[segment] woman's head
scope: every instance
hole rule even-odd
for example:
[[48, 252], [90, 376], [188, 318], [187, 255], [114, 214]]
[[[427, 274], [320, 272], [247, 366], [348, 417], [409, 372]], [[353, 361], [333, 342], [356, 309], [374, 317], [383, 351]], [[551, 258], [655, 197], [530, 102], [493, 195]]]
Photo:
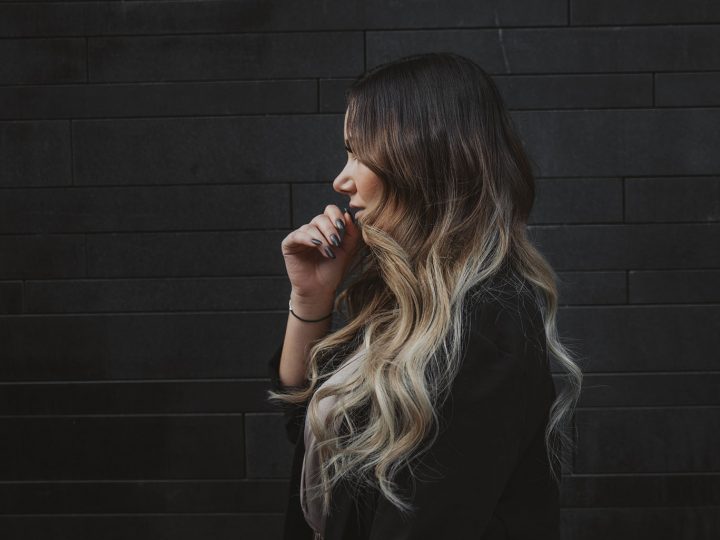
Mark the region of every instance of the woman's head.
[[[321, 483], [318, 487], [327, 508], [332, 487], [343, 477], [360, 479], [381, 489], [385, 497], [404, 511], [410, 507], [396, 493], [393, 478], [433, 441], [438, 428], [437, 415], [460, 365], [467, 303], [486, 295], [496, 297], [499, 282], [512, 282], [518, 291], [530, 292], [542, 316], [549, 354], [569, 373], [568, 383], [553, 405], [545, 439], [551, 464], [562, 460], [557, 442], [561, 438], [571, 449], [573, 441], [560, 430], [579, 396], [582, 374], [558, 336], [555, 324], [557, 305], [557, 275], [527, 237], [526, 225], [534, 201], [534, 180], [530, 164], [494, 83], [477, 64], [453, 53], [432, 53], [411, 56], [371, 69], [348, 88], [345, 133], [351, 152], [346, 166], [334, 181], [334, 189], [349, 196], [351, 204], [367, 207], [359, 216], [364, 243], [353, 264], [360, 272], [337, 297], [335, 308], [347, 313], [347, 325], [319, 340], [311, 349], [307, 373], [310, 385], [298, 392], [284, 395], [271, 393], [271, 398], [300, 404], [310, 399], [306, 419], [316, 438], [321, 465]], [[358, 361], [359, 369], [343, 384], [316, 387], [342, 365], [331, 361], [340, 350], [351, 350], [347, 361]], [[327, 420], [319, 416], [318, 401], [333, 394], [339, 404], [329, 411]]]
[[527, 221], [534, 199], [534, 185], [530, 166], [496, 86], [486, 72], [471, 60], [452, 53], [431, 53], [409, 56], [372, 69], [356, 80], [346, 92], [347, 106], [344, 125], [345, 138], [351, 149], [346, 166], [334, 181], [334, 189], [348, 196], [352, 205], [366, 206], [360, 218], [361, 224], [378, 227], [421, 259], [427, 257], [431, 245], [439, 241], [448, 242], [448, 254], [464, 256], [456, 250], [468, 245], [466, 236], [494, 223], [503, 227], [509, 236], [511, 227], [521, 228]]

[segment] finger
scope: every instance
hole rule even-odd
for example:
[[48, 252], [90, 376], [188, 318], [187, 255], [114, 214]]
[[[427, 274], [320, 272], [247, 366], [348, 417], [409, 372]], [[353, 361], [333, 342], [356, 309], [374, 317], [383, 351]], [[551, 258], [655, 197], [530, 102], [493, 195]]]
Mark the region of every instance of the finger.
[[335, 227], [338, 232], [339, 238], [342, 242], [347, 231], [347, 222], [350, 221], [345, 215], [344, 211], [340, 209], [337, 205], [328, 205], [325, 209], [325, 215], [328, 215], [335, 226]]
[[312, 237], [301, 229], [293, 231], [284, 238], [281, 244], [283, 254], [293, 254], [304, 251], [309, 247], [316, 247], [316, 244], [312, 241]]
[[303, 232], [309, 236], [312, 245], [317, 248], [323, 256], [330, 259], [334, 259], [336, 257], [334, 252], [321, 232], [314, 224], [308, 224], [303, 227]]
[[316, 226], [322, 233], [330, 245], [337, 247], [341, 247], [341, 234], [337, 223], [334, 223], [328, 213], [324, 213], [318, 215], [311, 220], [310, 224]]
[[346, 233], [352, 236], [355, 236], [359, 234], [359, 227], [353, 213], [352, 213], [348, 207], [343, 207], [343, 217], [345, 222], [346, 228]]

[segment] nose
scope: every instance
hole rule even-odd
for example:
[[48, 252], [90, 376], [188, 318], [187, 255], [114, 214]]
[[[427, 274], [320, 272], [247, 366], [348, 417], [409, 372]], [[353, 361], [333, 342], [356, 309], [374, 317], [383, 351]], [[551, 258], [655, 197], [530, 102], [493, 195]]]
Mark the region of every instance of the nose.
[[348, 194], [354, 193], [354, 183], [344, 172], [339, 175], [336, 178], [333, 182], [333, 188], [336, 192], [350, 195]]

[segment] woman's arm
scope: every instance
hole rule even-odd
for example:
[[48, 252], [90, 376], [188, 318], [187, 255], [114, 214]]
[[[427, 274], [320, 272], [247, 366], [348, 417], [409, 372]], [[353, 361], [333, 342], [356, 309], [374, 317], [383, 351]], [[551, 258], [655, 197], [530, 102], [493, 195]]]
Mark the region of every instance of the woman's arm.
[[[329, 332], [331, 325], [331, 318], [316, 322], [303, 322], [288, 311], [288, 316], [283, 348], [279, 368], [279, 377], [282, 384], [288, 387], [303, 387], [306, 383], [306, 369], [309, 358], [309, 350], [311, 346]], [[309, 298], [299, 296], [292, 290], [290, 295], [294, 313], [304, 319], [318, 319], [325, 316], [332, 311], [334, 302], [334, 294]]]
[[[309, 349], [317, 340], [323, 337], [329, 332], [331, 324], [331, 318], [318, 322], [303, 322], [288, 311], [288, 316], [284, 340], [269, 360], [268, 369], [272, 389], [277, 392], [283, 392], [304, 387], [307, 382], [305, 375], [307, 364], [309, 360]], [[290, 295], [294, 312], [304, 319], [317, 319], [326, 315], [332, 311], [334, 301], [334, 297], [303, 298], [295, 295], [293, 290]], [[286, 432], [289, 442], [296, 444], [308, 402], [299, 406], [283, 402], [281, 406], [285, 419]]]
[[529, 321], [502, 309], [488, 305], [474, 308], [461, 367], [451, 389], [451, 393], [441, 412], [441, 430], [430, 450], [423, 454], [413, 468], [418, 478], [413, 480], [406, 472], [401, 485], [416, 511], [409, 516], [403, 515], [383, 496], [379, 496], [370, 538], [376, 540], [391, 538], [395, 540], [451, 538], [481, 538], [488, 525], [497, 503], [516, 465], [526, 437], [525, 414], [526, 403], [539, 370], [528, 367], [531, 362], [542, 362], [543, 352], [535, 346], [537, 335], [531, 336]]

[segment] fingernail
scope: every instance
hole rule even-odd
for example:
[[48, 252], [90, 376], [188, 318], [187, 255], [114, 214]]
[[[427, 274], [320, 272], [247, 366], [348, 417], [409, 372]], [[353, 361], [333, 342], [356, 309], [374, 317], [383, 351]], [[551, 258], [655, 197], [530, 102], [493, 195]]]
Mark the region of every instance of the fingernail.
[[356, 223], [354, 215], [351, 213], [347, 207], [345, 207], [343, 208], [344, 212], [345, 212], [349, 214], [351, 219], [353, 223]]
[[311, 240], [314, 244], [319, 245], [323, 244], [322, 243], [320, 240], [313, 238]]
[[344, 238], [346, 232], [344, 223], [340, 219], [336, 219], [336, 226], [338, 227], [340, 238], [340, 242], [342, 242]]
[[337, 235], [333, 233], [330, 238], [331, 238], [331, 240], [336, 247], [339, 247], [340, 245], [340, 241]]
[[336, 257], [332, 251], [331, 249], [326, 246], [325, 245], [324, 249], [327, 255], [332, 258], [335, 259]]

